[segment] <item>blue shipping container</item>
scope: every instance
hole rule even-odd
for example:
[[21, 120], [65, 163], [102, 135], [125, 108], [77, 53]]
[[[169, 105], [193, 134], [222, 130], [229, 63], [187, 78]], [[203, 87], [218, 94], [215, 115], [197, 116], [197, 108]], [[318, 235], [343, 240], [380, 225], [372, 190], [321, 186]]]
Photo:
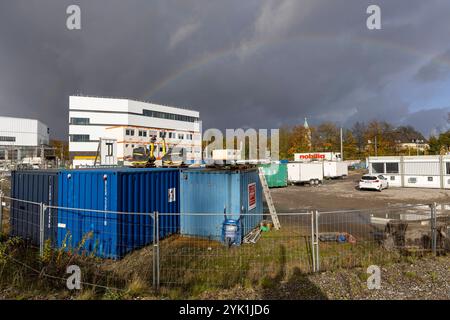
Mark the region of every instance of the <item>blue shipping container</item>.
[[[35, 245], [39, 245], [40, 235], [39, 237], [40, 223], [40, 207], [38, 204], [42, 203], [46, 205], [56, 206], [58, 202], [58, 180], [59, 172], [51, 170], [41, 171], [13, 171], [11, 174], [11, 198], [16, 199], [11, 201], [10, 221], [11, 235], [19, 237], [28, 240]], [[44, 216], [44, 240], [51, 240], [52, 245], [56, 244], [57, 226], [57, 214], [56, 209], [48, 208]]]
[[132, 250], [145, 246], [153, 242], [153, 217], [149, 215], [135, 214], [120, 214], [114, 212], [135, 213], [152, 213], [157, 210], [161, 214], [159, 218], [159, 237], [163, 238], [175, 233], [179, 232], [179, 169], [128, 169], [112, 170], [104, 169], [102, 170], [73, 170], [63, 171], [60, 176], [59, 191], [59, 207], [110, 211], [108, 213], [92, 211], [68, 210], [59, 210], [58, 219], [58, 245], [75, 249], [79, 248], [103, 258], [120, 258]]
[[262, 188], [257, 169], [239, 170], [195, 169], [185, 169], [180, 172], [181, 216], [180, 232], [184, 235], [204, 237], [213, 240], [222, 241], [222, 229], [226, 218], [240, 220], [240, 236], [239, 243], [242, 241], [242, 237], [249, 233], [252, 229], [258, 226], [263, 217]]

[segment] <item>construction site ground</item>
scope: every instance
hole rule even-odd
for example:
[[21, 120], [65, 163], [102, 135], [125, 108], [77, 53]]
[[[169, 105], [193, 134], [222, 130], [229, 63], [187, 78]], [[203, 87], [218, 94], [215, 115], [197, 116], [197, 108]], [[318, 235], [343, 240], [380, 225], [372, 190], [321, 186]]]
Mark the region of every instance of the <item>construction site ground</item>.
[[308, 185], [290, 185], [286, 188], [272, 188], [271, 193], [277, 212], [302, 212], [309, 210], [331, 211], [376, 208], [392, 205], [427, 204], [435, 202], [440, 203], [450, 203], [450, 190], [411, 188], [394, 188], [392, 187], [381, 192], [368, 190], [362, 191], [357, 188], [360, 179], [365, 171], [350, 171], [348, 176], [342, 179], [329, 180], [325, 180], [322, 185], [311, 187]]

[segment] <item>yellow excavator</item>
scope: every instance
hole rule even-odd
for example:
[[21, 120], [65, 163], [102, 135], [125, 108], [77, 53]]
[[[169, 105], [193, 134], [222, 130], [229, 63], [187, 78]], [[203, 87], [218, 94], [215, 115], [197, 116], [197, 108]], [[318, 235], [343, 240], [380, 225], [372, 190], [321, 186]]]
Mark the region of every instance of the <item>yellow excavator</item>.
[[150, 146], [148, 150], [144, 145], [144, 147], [140, 147], [133, 149], [132, 161], [131, 166], [134, 168], [149, 168], [157, 166], [155, 164], [156, 158], [154, 154], [155, 148], [156, 137], [152, 136], [150, 139]]
[[134, 168], [141, 168], [164, 167], [177, 167], [184, 166], [185, 162], [185, 158], [184, 149], [181, 148], [179, 152], [175, 153], [172, 147], [168, 152], [167, 147], [165, 139], [165, 132], [162, 137], [162, 149], [161, 158], [159, 161], [155, 156], [155, 150], [156, 136], [152, 136], [150, 139], [150, 145], [148, 150], [146, 147], [140, 147], [133, 150], [133, 159], [131, 165]]

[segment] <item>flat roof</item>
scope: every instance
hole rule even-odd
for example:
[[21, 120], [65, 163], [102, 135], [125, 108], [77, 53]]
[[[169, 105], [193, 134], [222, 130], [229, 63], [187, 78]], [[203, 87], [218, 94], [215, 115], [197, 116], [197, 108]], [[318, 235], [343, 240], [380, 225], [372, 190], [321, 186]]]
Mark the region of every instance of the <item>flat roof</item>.
[[92, 98], [97, 99], [103, 99], [120, 100], [137, 102], [142, 103], [151, 104], [163, 107], [186, 110], [198, 112], [198, 111], [191, 108], [186, 107], [182, 106], [174, 106], [166, 105], [145, 100], [133, 99], [125, 97], [117, 97], [105, 96], [101, 96], [85, 95], [80, 94], [76, 95], [70, 95], [70, 97]]

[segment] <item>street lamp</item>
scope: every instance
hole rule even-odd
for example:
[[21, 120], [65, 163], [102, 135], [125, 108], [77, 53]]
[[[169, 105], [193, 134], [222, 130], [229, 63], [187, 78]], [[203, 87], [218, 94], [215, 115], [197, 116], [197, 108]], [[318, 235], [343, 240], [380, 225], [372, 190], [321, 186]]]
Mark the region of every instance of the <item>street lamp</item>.
[[395, 141], [396, 147], [397, 156], [398, 155], [400, 155], [400, 146], [402, 141], [401, 140], [397, 140]]
[[[377, 141], [377, 136], [375, 136], [374, 139], [374, 145], [375, 157], [379, 156], [378, 155], [378, 151], [377, 148], [378, 150]], [[371, 140], [368, 140], [368, 143], [369, 145], [373, 143], [372, 142]]]

